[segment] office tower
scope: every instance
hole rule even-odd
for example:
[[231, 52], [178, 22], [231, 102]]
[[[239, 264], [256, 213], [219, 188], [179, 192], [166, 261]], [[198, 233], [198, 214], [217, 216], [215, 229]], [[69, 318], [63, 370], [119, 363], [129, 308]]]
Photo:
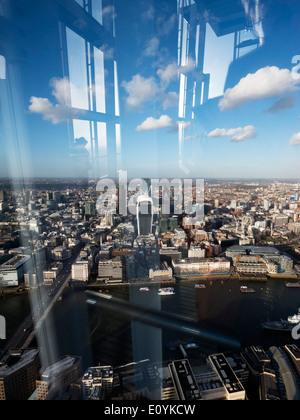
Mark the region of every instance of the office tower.
[[137, 201], [137, 218], [138, 236], [146, 236], [151, 234], [152, 232], [153, 218], [153, 202], [151, 198], [147, 196], [140, 196]]
[[85, 214], [89, 216], [95, 216], [96, 214], [96, 203], [94, 202], [86, 202], [85, 207]]
[[265, 199], [264, 200], [264, 209], [265, 211], [269, 211], [270, 207], [270, 203], [269, 200]]
[[47, 192], [47, 201], [49, 201], [53, 200], [53, 193], [51, 192]]
[[25, 191], [23, 197], [24, 197], [24, 201], [25, 205], [28, 205], [30, 201], [30, 193], [29, 191]]
[[110, 228], [114, 226], [114, 217], [112, 213], [111, 215], [108, 211], [105, 215], [104, 221], [104, 225], [105, 227], [109, 227]]
[[236, 209], [238, 205], [237, 200], [232, 200], [230, 206], [232, 209]]
[[61, 201], [61, 193], [59, 191], [55, 191], [54, 193], [53, 191], [53, 200], [58, 203]]
[[7, 199], [7, 195], [6, 191], [1, 190], [0, 193], [0, 201], [6, 201]]
[[33, 350], [12, 350], [7, 352], [2, 359], [0, 363], [0, 400], [28, 400], [36, 388], [36, 381], [39, 376], [40, 364], [38, 348]]

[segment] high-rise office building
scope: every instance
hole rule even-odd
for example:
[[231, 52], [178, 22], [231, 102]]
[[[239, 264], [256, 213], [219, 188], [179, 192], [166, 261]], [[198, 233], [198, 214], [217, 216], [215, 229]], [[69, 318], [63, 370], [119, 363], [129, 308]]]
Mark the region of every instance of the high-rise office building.
[[96, 203], [94, 202], [86, 202], [85, 207], [85, 214], [89, 216], [95, 216], [96, 214]]
[[146, 236], [151, 234], [152, 232], [153, 218], [153, 202], [151, 198], [152, 197], [144, 196], [140, 196], [137, 201], [137, 218], [138, 236]]
[[264, 200], [264, 209], [265, 211], [269, 211], [270, 207], [270, 203], [269, 200], [265, 199]]
[[6, 191], [0, 190], [0, 201], [6, 201], [7, 199], [7, 195]]
[[41, 380], [36, 382], [37, 390], [37, 399], [42, 400], [53, 399], [59, 397], [60, 393], [64, 392], [65, 388], [77, 380], [80, 374], [81, 358], [77, 357], [72, 357], [68, 356], [63, 359], [55, 364], [49, 367], [45, 370], [41, 376]]
[[0, 363], [0, 400], [26, 400], [31, 396], [35, 389], [37, 380], [39, 376], [40, 363], [39, 356], [39, 352], [38, 348], [33, 350], [12, 350], [6, 353]]

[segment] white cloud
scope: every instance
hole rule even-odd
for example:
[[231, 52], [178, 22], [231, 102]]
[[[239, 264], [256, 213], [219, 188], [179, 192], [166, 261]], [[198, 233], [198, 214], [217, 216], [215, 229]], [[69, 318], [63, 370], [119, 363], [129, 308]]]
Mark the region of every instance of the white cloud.
[[190, 127], [191, 127], [191, 122], [185, 121], [178, 121], [174, 123], [173, 126], [172, 132], [176, 132], [180, 129], [183, 129], [184, 130]]
[[173, 122], [171, 118], [167, 115], [163, 115], [158, 119], [156, 119], [152, 117], [147, 118], [142, 124], [138, 126], [136, 130], [139, 131], [147, 131], [164, 128], [170, 128], [169, 133], [177, 133], [179, 129], [179, 127], [184, 129], [191, 127], [191, 122], [181, 121], [179, 121]]
[[164, 94], [161, 98], [163, 109], [166, 110], [166, 109], [178, 106], [179, 96], [177, 93], [178, 92], [171, 92]]
[[237, 142], [241, 142], [249, 139], [253, 139], [257, 137], [257, 132], [255, 131], [255, 127], [251, 125], [250, 125], [243, 128], [241, 127], [233, 129], [217, 129], [208, 134], [209, 139], [210, 138], [218, 138], [231, 137], [230, 141]]
[[157, 55], [158, 53], [160, 42], [158, 38], [156, 37], [153, 38], [147, 42], [145, 50], [143, 51], [143, 55], [147, 57], [153, 57]]
[[300, 132], [295, 134], [294, 134], [291, 139], [289, 145], [290, 143], [290, 146], [300, 145]]
[[115, 7], [113, 6], [108, 6], [104, 7], [102, 12], [103, 18], [111, 19], [115, 19], [117, 16], [115, 11]]
[[172, 14], [169, 19], [164, 15], [158, 16], [157, 21], [157, 29], [158, 33], [162, 36], [168, 36], [171, 32], [173, 30], [176, 28], [177, 15], [176, 14]]
[[[70, 82], [67, 77], [63, 79], [52, 79], [49, 85], [53, 88], [52, 95], [57, 99], [57, 104], [53, 104], [48, 98], [42, 98], [31, 96], [30, 101], [29, 112], [33, 114], [41, 114], [44, 120], [52, 122], [54, 124], [58, 124], [66, 121], [71, 118], [76, 118], [76, 117], [80, 111], [75, 109], [71, 108], [71, 97], [70, 99], [71, 86]], [[82, 93], [78, 92], [74, 86], [72, 86], [72, 91], [76, 93], [79, 98]]]
[[195, 62], [191, 59], [189, 63], [187, 66], [183, 67], [179, 67], [177, 63], [172, 63], [165, 67], [158, 70], [157, 73], [160, 79], [162, 84], [167, 87], [171, 82], [178, 79], [179, 72], [185, 74], [189, 73], [195, 69]]
[[188, 136], [184, 139], [188, 141], [189, 140], [199, 139], [200, 137], [200, 135], [195, 135], [191, 136]]
[[171, 127], [173, 125], [172, 120], [169, 116], [165, 115], [162, 115], [159, 119], [155, 119], [152, 117], [147, 118], [142, 124], [138, 126], [136, 130], [141, 132], [146, 131], [165, 128], [167, 127]]
[[155, 16], [155, 10], [153, 6], [151, 4], [150, 7], [142, 13], [141, 18], [142, 16], [142, 20], [147, 21], [149, 21], [154, 20]]
[[223, 111], [237, 108], [251, 101], [256, 100], [282, 96], [290, 92], [294, 92], [299, 88], [295, 85], [299, 84], [299, 80], [294, 77], [292, 71], [285, 69], [280, 69], [274, 66], [272, 67], [266, 67], [259, 70], [253, 74], [249, 74], [238, 83], [235, 87], [226, 91], [223, 98], [219, 101], [219, 108]]
[[157, 82], [153, 77], [145, 78], [138, 74], [132, 77], [132, 81], [128, 82], [123, 81], [121, 86], [125, 89], [128, 94], [126, 102], [128, 108], [132, 110], [138, 109], [146, 103], [155, 99], [157, 95], [163, 91]]
[[[123, 81], [121, 85], [124, 88], [128, 95], [126, 101], [127, 108], [130, 110], [138, 110], [147, 103], [153, 101], [160, 102], [164, 110], [178, 105], [179, 98], [177, 93], [172, 91], [168, 93], [168, 87], [171, 82], [178, 79], [179, 72], [186, 74], [195, 69], [195, 62], [191, 59], [190, 62], [186, 67], [178, 67], [177, 63], [173, 63], [163, 68], [160, 68], [157, 72], [157, 77], [146, 78], [137, 73], [130, 82]], [[153, 40], [149, 43], [145, 53], [151, 55], [159, 45], [159, 40]]]
[[104, 53], [105, 57], [105, 59], [109, 60], [113, 60], [115, 57], [115, 49], [111, 47], [110, 48], [107, 44], [103, 44], [99, 49], [100, 50]]

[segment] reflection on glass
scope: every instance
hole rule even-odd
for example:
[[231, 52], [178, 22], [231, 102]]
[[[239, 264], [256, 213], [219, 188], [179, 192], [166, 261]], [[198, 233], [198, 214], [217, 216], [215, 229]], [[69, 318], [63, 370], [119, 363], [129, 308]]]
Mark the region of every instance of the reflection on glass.
[[102, 0], [92, 0], [92, 15], [102, 26], [103, 22], [102, 5]]
[[227, 76], [229, 66], [233, 60], [234, 44], [234, 34], [226, 35], [218, 38], [208, 23], [207, 25], [206, 38], [204, 62], [204, 73], [210, 75], [209, 99], [221, 96], [224, 92], [224, 88]]
[[95, 84], [96, 106], [96, 111], [102, 113], [106, 113], [105, 92], [105, 83], [104, 60], [104, 53], [98, 49], [94, 47], [94, 55], [95, 77]]
[[67, 45], [69, 68], [70, 85], [71, 93], [71, 103], [72, 107], [87, 110], [89, 109], [89, 96], [87, 80], [86, 52], [85, 40], [79, 36], [74, 32], [67, 27]]
[[118, 78], [118, 74], [117, 63], [118, 62], [114, 61], [114, 79], [115, 97], [115, 115], [119, 117], [120, 116], [120, 112], [119, 95]]
[[75, 139], [81, 139], [81, 138], [85, 139], [87, 143], [85, 147], [91, 154], [92, 150], [91, 137], [90, 123], [89, 121], [79, 120], [73, 120], [73, 124], [74, 136]]
[[107, 128], [106, 123], [99, 122], [97, 123], [98, 133], [98, 138], [99, 156], [102, 157], [103, 157], [107, 155]]
[[6, 62], [5, 57], [0, 55], [0, 79], [4, 80], [5, 78], [6, 80]]

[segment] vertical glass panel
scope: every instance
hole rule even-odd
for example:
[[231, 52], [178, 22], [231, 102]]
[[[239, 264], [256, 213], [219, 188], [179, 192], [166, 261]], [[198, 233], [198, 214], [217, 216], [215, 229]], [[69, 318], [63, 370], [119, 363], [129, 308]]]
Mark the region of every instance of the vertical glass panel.
[[200, 25], [197, 25], [196, 34], [195, 52], [196, 66], [198, 66], [199, 58], [199, 47], [200, 31]]
[[204, 73], [210, 74], [209, 99], [223, 95], [225, 83], [230, 65], [233, 60], [234, 48], [234, 34], [230, 34], [222, 37], [217, 37], [209, 24], [207, 24], [207, 31], [204, 64]]
[[84, 147], [91, 153], [92, 149], [91, 140], [90, 121], [80, 120], [73, 120], [73, 124], [74, 136], [75, 139], [85, 139], [87, 143], [88, 144]]
[[186, 66], [188, 63], [188, 23], [184, 18], [183, 20], [183, 28], [182, 41], [181, 60], [181, 64], [182, 66]]
[[5, 78], [6, 80], [6, 62], [5, 57], [1, 56], [0, 57], [0, 79], [4, 80]]
[[92, 14], [93, 18], [97, 20], [102, 26], [103, 23], [102, 4], [102, 0], [92, 0]]
[[115, 114], [116, 116], [120, 116], [120, 112], [119, 95], [118, 78], [118, 74], [117, 63], [118, 62], [114, 61], [114, 80], [115, 98]]
[[120, 154], [121, 152], [121, 128], [120, 124], [116, 124], [116, 150], [117, 154]]
[[104, 62], [104, 53], [98, 49], [94, 47], [94, 53], [95, 75], [95, 82], [96, 104], [96, 108], [97, 112], [106, 113], [105, 92], [105, 85]]
[[180, 77], [180, 85], [179, 104], [179, 117], [181, 118], [185, 118], [185, 114], [186, 96], [186, 87], [187, 77], [183, 74], [181, 74]]
[[99, 156], [102, 157], [107, 155], [107, 128], [106, 123], [99, 122], [97, 123], [98, 133], [98, 142], [99, 152]]
[[72, 107], [87, 110], [89, 109], [87, 75], [86, 51], [86, 47], [84, 39], [79, 36], [67, 27], [67, 48], [68, 52], [69, 74], [70, 79], [71, 99], [71, 103]]

